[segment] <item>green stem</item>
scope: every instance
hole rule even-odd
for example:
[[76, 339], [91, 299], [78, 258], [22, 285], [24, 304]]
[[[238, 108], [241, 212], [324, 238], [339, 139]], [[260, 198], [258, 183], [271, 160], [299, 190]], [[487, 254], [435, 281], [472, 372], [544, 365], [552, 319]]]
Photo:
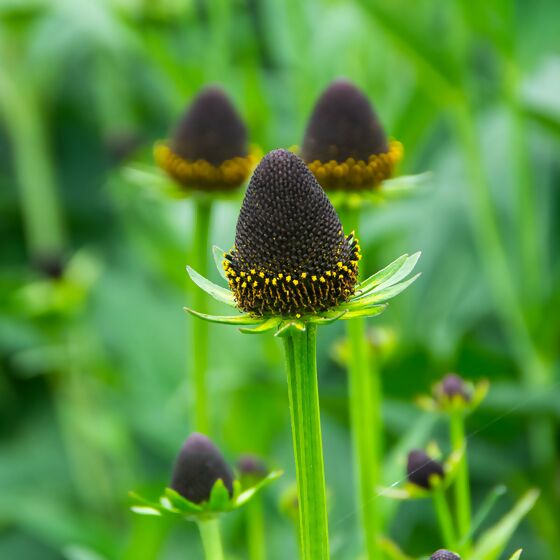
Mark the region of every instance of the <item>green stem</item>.
[[[381, 470], [380, 460], [382, 431], [381, 400], [381, 385], [379, 376], [368, 350], [366, 327], [366, 319], [360, 318], [347, 321], [347, 330], [349, 345], [348, 371], [349, 393], [349, 406], [354, 453], [358, 504], [368, 560], [378, 560], [382, 554], [378, 545], [381, 532], [381, 516], [375, 500], [375, 488], [380, 484]], [[359, 229], [359, 209], [345, 209], [344, 224], [349, 231]]]
[[455, 503], [457, 520], [459, 531], [459, 538], [463, 540], [466, 548], [470, 547], [471, 519], [470, 488], [469, 479], [467, 453], [467, 443], [465, 431], [465, 418], [463, 413], [459, 412], [453, 412], [450, 418], [450, 433], [453, 452], [460, 453], [461, 457], [458, 467], [457, 477], [454, 484], [455, 492]]
[[[192, 339], [190, 347], [190, 353], [192, 357], [194, 388], [195, 399], [194, 406], [193, 423], [196, 431], [208, 434], [210, 429], [208, 402], [207, 373], [208, 369], [208, 323], [204, 321], [192, 321]], [[209, 233], [212, 205], [211, 199], [203, 198], [196, 198], [195, 203], [195, 226], [193, 238], [192, 259], [194, 268], [202, 275], [206, 277], [208, 275]], [[193, 290], [193, 308], [205, 313], [207, 309], [206, 295], [203, 290]]]
[[0, 45], [0, 53], [4, 63], [4, 69], [0, 68], [0, 113], [4, 120], [13, 151], [15, 168], [20, 195], [23, 218], [28, 248], [33, 257], [39, 260], [43, 258], [59, 258], [65, 249], [65, 237], [62, 222], [62, 214], [56, 190], [55, 179], [50, 157], [47, 136], [39, 98], [35, 90], [21, 73], [21, 63], [19, 59], [12, 60], [11, 52], [19, 52], [17, 42], [12, 46], [6, 41], [7, 45]]
[[316, 364], [316, 326], [308, 324], [304, 332], [294, 330], [284, 338], [287, 367], [288, 387], [295, 461], [298, 489], [300, 538], [302, 560], [324, 560], [329, 558], [327, 507], [321, 433], [318, 386]]
[[247, 519], [247, 534], [248, 552], [249, 560], [266, 560], [266, 547], [263, 508], [262, 500], [260, 496], [256, 496], [246, 505]]
[[220, 531], [219, 518], [212, 518], [201, 520], [197, 522], [204, 550], [206, 560], [223, 560], [224, 558]]
[[441, 488], [435, 488], [432, 493], [432, 497], [435, 510], [443, 539], [446, 547], [451, 550], [457, 550], [455, 533], [452, 516], [448, 505], [444, 490]]

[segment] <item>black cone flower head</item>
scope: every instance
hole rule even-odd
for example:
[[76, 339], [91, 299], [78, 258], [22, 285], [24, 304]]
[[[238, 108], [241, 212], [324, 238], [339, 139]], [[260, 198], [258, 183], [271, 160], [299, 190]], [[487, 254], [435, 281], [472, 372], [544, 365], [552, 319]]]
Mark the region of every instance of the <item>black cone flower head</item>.
[[442, 381], [439, 387], [440, 394], [450, 399], [452, 399], [458, 396], [468, 402], [471, 400], [472, 396], [464, 380], [458, 374], [448, 374]]
[[439, 477], [441, 480], [444, 476], [444, 471], [442, 465], [438, 462], [432, 459], [422, 450], [413, 450], [408, 454], [407, 469], [407, 478], [411, 483], [428, 490], [432, 488], [433, 477]]
[[244, 199], [237, 225], [235, 247], [225, 255], [224, 268], [238, 307], [244, 311], [258, 316], [267, 315], [295, 316], [327, 310], [348, 299], [353, 294], [357, 279], [360, 250], [354, 235], [345, 236], [338, 215], [322, 189], [302, 160], [286, 150], [274, 150], [263, 159], [253, 174]]
[[246, 127], [226, 94], [219, 87], [208, 87], [198, 95], [181, 119], [170, 142], [159, 142], [155, 148], [156, 163], [181, 185], [187, 188], [212, 191], [233, 189], [241, 185], [249, 175], [253, 159], [248, 153], [247, 136]]
[[388, 142], [384, 131], [367, 97], [351, 83], [345, 80], [335, 80], [323, 93], [317, 102], [308, 124], [303, 141], [302, 156], [323, 187], [328, 190], [361, 190], [375, 186], [392, 175], [394, 166], [402, 158], [402, 145], [397, 141]]
[[459, 555], [456, 554], [448, 550], [442, 549], [439, 550], [435, 552], [434, 552], [430, 558], [430, 560], [461, 560]]
[[208, 501], [212, 488], [217, 480], [221, 479], [231, 496], [233, 492], [233, 477], [231, 469], [218, 449], [207, 436], [194, 432], [185, 442], [176, 460], [172, 476], [170, 487], [174, 490], [193, 503], [200, 503]]

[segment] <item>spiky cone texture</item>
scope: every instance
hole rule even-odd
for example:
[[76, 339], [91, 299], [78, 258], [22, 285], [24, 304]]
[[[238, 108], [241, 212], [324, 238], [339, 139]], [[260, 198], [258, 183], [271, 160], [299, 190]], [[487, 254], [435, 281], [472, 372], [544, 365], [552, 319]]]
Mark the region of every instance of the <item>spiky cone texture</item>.
[[221, 479], [231, 498], [233, 491], [233, 475], [231, 469], [225, 460], [220, 451], [208, 437], [198, 433], [193, 433], [188, 438], [181, 449], [174, 466], [170, 487], [191, 502], [198, 504], [208, 501], [213, 487], [217, 480]]
[[428, 456], [423, 450], [414, 450], [409, 453], [407, 461], [407, 477], [410, 483], [414, 484], [428, 490], [432, 488], [435, 479], [444, 479], [444, 470], [442, 465]]
[[211, 86], [202, 90], [180, 120], [173, 135], [169, 141], [160, 141], [155, 145], [154, 152], [156, 163], [170, 175], [179, 185], [188, 190], [215, 191], [229, 191], [237, 188], [247, 180], [256, 159], [249, 153], [246, 127], [229, 98], [219, 87]]
[[399, 141], [388, 141], [382, 126], [368, 99], [358, 88], [348, 81], [340, 79], [334, 81], [322, 94], [316, 104], [307, 126], [304, 137], [301, 155], [325, 190], [336, 190], [359, 191], [375, 187], [392, 175], [395, 165], [402, 159], [403, 149]]
[[224, 268], [230, 288], [240, 309], [256, 316], [272, 315], [295, 316], [328, 310], [347, 300], [354, 293], [358, 272], [358, 263], [361, 257], [359, 244], [353, 233], [345, 235], [339, 218], [333, 206], [303, 161], [294, 154], [285, 150], [275, 150], [265, 156], [251, 178], [238, 219], [234, 249], [225, 254]]
[[440, 549], [432, 554], [430, 558], [430, 560], [461, 560], [460, 556], [448, 550], [442, 549]]

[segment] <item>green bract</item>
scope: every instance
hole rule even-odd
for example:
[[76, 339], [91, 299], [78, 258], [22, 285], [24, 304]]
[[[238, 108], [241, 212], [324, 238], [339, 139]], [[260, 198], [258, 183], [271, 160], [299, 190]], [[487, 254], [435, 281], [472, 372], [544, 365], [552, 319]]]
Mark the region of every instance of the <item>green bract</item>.
[[264, 478], [252, 486], [244, 487], [238, 479], [233, 481], [233, 494], [230, 499], [228, 491], [221, 479], [217, 480], [213, 486], [208, 501], [198, 504], [188, 500], [171, 488], [166, 488], [164, 492], [160, 497], [158, 502], [154, 502], [135, 493], [129, 493], [137, 503], [130, 507], [133, 512], [138, 514], [159, 516], [166, 515], [175, 515], [191, 521], [195, 521], [215, 517], [223, 513], [229, 512], [240, 508], [250, 501], [258, 492], [282, 475], [283, 471], [277, 470], [271, 472]]
[[[422, 253], [418, 252], [412, 255], [403, 255], [383, 269], [356, 285], [355, 292], [349, 299], [328, 311], [290, 316], [271, 315], [267, 316], [254, 316], [248, 313], [226, 316], [208, 315], [189, 308], [184, 309], [191, 314], [207, 321], [240, 326], [241, 332], [252, 334], [275, 331], [275, 336], [285, 336], [287, 332], [293, 329], [305, 332], [307, 323], [321, 325], [331, 323], [339, 319], [347, 320], [357, 317], [369, 317], [378, 315], [384, 311], [387, 306], [386, 302], [400, 293], [416, 280], [420, 273], [408, 278]], [[217, 285], [199, 274], [188, 265], [187, 271], [193, 282], [216, 300], [236, 309], [238, 307], [232, 292], [228, 288]], [[221, 260], [225, 252], [214, 246], [214, 255], [218, 269], [223, 278]]]

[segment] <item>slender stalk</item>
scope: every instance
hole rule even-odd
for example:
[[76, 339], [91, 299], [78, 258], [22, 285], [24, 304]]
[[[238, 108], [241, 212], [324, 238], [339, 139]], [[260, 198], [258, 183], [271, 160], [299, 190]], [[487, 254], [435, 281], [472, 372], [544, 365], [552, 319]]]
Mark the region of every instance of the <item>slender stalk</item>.
[[248, 552], [249, 560], [266, 560], [266, 547], [263, 508], [262, 500], [260, 496], [256, 496], [247, 504], [246, 509], [247, 534]]
[[60, 258], [65, 248], [65, 234], [55, 178], [50, 156], [44, 121], [39, 98], [34, 88], [21, 74], [21, 63], [19, 59], [13, 60], [9, 53], [18, 52], [17, 41], [13, 45], [0, 44], [0, 53], [4, 63], [4, 69], [0, 68], [0, 115], [3, 119], [13, 150], [27, 244], [32, 257], [39, 260], [43, 258]]
[[453, 524], [453, 519], [447, 501], [444, 490], [441, 488], [435, 488], [432, 493], [432, 499], [443, 539], [446, 547], [451, 550], [457, 550], [456, 543], [455, 530]]
[[[348, 360], [349, 406], [354, 453], [357, 493], [357, 499], [368, 560], [378, 560], [382, 554], [378, 545], [381, 532], [381, 518], [375, 497], [375, 489], [380, 483], [381, 470], [380, 461], [382, 427], [381, 404], [381, 386], [379, 376], [372, 358], [369, 354], [367, 345], [366, 322], [365, 318], [358, 318], [346, 322], [350, 350]], [[359, 227], [359, 209], [346, 209], [344, 216], [344, 225], [350, 230], [358, 231]]]
[[[208, 367], [208, 323], [204, 321], [192, 321], [192, 337], [190, 347], [190, 354], [192, 358], [194, 391], [195, 397], [194, 403], [193, 422], [196, 431], [208, 434], [210, 429], [210, 423], [208, 405], [207, 373]], [[193, 239], [192, 255], [193, 267], [204, 276], [208, 276], [209, 233], [212, 205], [211, 199], [201, 197], [195, 199], [195, 225]], [[207, 308], [206, 294], [201, 290], [193, 290], [193, 306], [204, 313]]]
[[206, 560], [223, 560], [224, 556], [221, 538], [219, 520], [218, 518], [209, 518], [197, 522], [204, 550]]
[[471, 521], [470, 486], [469, 479], [467, 453], [467, 442], [465, 432], [465, 418], [463, 413], [459, 412], [453, 412], [450, 418], [450, 432], [452, 448], [454, 452], [461, 453], [461, 457], [456, 480], [454, 484], [455, 494], [456, 520], [457, 519], [460, 540], [464, 540], [465, 547], [468, 549], [470, 545]]
[[301, 554], [303, 560], [324, 560], [329, 558], [327, 506], [321, 434], [319, 402], [316, 362], [316, 326], [308, 324], [305, 332], [293, 332], [284, 338], [287, 367], [288, 387], [295, 461], [298, 489]]

